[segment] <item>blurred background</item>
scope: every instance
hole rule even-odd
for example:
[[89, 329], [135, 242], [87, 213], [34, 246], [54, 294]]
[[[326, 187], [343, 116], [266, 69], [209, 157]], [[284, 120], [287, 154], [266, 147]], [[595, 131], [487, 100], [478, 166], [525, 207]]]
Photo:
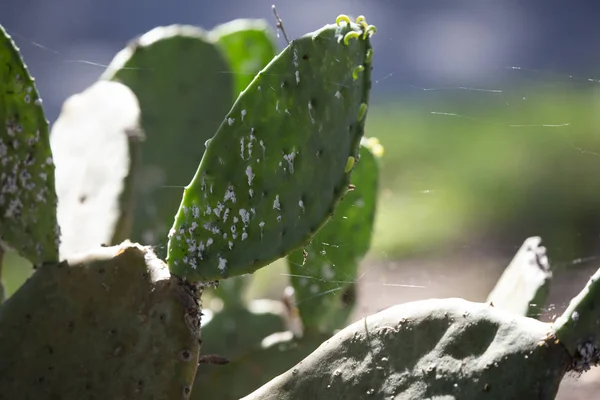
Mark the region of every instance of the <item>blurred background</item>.
[[[397, 303], [426, 298], [455, 296], [483, 302], [503, 270], [527, 236], [541, 235], [555, 273], [545, 320], [559, 314], [600, 264], [600, 55], [600, 6], [590, 2], [528, 1], [471, 1], [329, 0], [325, 1], [225, 0], [220, 2], [200, 0], [102, 0], [3, 0], [1, 22], [16, 41], [36, 81], [51, 123], [57, 118], [64, 100], [93, 83], [118, 51], [133, 38], [159, 25], [178, 23], [193, 24], [207, 29], [236, 18], [265, 18], [275, 26], [270, 4], [276, 5], [289, 37], [296, 37], [333, 21], [338, 14], [365, 15], [376, 27], [372, 101], [367, 122], [367, 135], [378, 137], [386, 150], [382, 162], [381, 196], [372, 250], [363, 264], [359, 285], [359, 303], [354, 320]], [[599, 398], [600, 375], [595, 370], [581, 377], [566, 379], [561, 388], [559, 399]], [[277, 264], [258, 273], [254, 295], [279, 297], [287, 278], [282, 265]], [[21, 269], [11, 268], [6, 273], [8, 293], [13, 292], [25, 278]]]

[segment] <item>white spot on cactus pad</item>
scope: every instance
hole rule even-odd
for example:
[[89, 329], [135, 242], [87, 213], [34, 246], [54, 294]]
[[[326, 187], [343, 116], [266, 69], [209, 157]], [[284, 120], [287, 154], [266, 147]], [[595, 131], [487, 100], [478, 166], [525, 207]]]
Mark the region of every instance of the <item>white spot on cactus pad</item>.
[[283, 156], [284, 159], [288, 162], [289, 168], [291, 173], [294, 173], [294, 160], [296, 156], [297, 153], [293, 151], [289, 154]]
[[295, 75], [297, 84], [301, 83], [300, 82], [300, 76], [299, 71], [295, 71]]
[[247, 113], [245, 109], [244, 108], [241, 112], [241, 120], [243, 121], [245, 116]]
[[299, 203], [298, 202], [300, 208], [304, 211], [305, 209], [304, 204], [302, 200], [300, 200]]
[[249, 186], [252, 184], [252, 180], [253, 180], [255, 175], [254, 174], [251, 166], [247, 166], [246, 170], [246, 174], [248, 178], [248, 184]]
[[279, 195], [277, 194], [274, 201], [273, 205], [273, 209], [281, 210], [281, 205], [279, 197]]
[[224, 196], [224, 200], [225, 202], [229, 200], [230, 200], [234, 203], [236, 203], [236, 199], [234, 189], [235, 188], [231, 185], [229, 185], [227, 190]]
[[239, 215], [241, 216], [243, 224], [247, 227], [250, 220], [250, 214], [244, 209], [240, 209], [239, 211]]
[[336, 91], [335, 96], [336, 98], [341, 99], [342, 97], [342, 95], [340, 91], [338, 91], [340, 90]]
[[242, 241], [246, 239], [247, 239], [248, 235], [246, 232], [243, 232], [241, 237]]
[[218, 269], [223, 272], [226, 270], [227, 264], [227, 259], [226, 259], [219, 257]]
[[235, 119], [233, 118], [228, 118], [227, 121], [230, 127], [231, 126], [232, 126], [235, 121]]

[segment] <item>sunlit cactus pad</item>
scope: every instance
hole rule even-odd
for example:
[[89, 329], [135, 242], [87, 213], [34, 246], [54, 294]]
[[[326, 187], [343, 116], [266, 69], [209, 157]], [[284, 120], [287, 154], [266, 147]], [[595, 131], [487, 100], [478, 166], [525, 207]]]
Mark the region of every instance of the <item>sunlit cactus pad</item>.
[[56, 164], [56, 190], [59, 201], [57, 214], [62, 234], [60, 250], [61, 259], [103, 245], [117, 244], [128, 235], [131, 216], [133, 179], [137, 158], [140, 110], [137, 98], [127, 86], [116, 82], [99, 81], [81, 93], [72, 96], [65, 101], [60, 115], [51, 130], [51, 144]]
[[141, 122], [146, 138], [142, 146], [142, 162], [131, 239], [148, 244], [162, 246], [157, 249], [161, 257], [166, 251], [167, 234], [181, 201], [181, 189], [191, 181], [205, 150], [204, 142], [213, 136], [233, 102], [234, 79], [223, 53], [209, 38], [205, 31], [197, 27], [185, 25], [171, 25], [153, 29], [132, 42], [115, 57], [101, 78], [120, 82], [128, 86], [137, 95], [141, 110]]
[[565, 348], [556, 341], [544, 341], [550, 325], [492, 307], [488, 304], [473, 303], [460, 299], [434, 299], [395, 306], [353, 324], [339, 332], [298, 364], [248, 396], [243, 400], [293, 400], [298, 399], [327, 400], [331, 399], [360, 400], [368, 398], [385, 399], [452, 399], [461, 400], [554, 399], [562, 379], [569, 367], [570, 357]]
[[346, 21], [323, 28], [291, 42], [252, 82], [239, 98], [210, 142], [195, 177], [187, 187], [170, 236], [167, 261], [172, 273], [194, 281], [211, 280], [252, 272], [306, 243], [328, 219], [340, 198], [348, 189], [352, 161], [358, 157], [359, 143], [363, 134], [371, 81], [371, 59], [370, 30], [365, 26]]
[[0, 399], [56, 399], [69, 400], [92, 399], [184, 399], [190, 395], [199, 355], [197, 293], [195, 289], [170, 276], [166, 265], [148, 249], [135, 244], [125, 243], [119, 246], [98, 249], [60, 264], [44, 264], [0, 309]]
[[351, 182], [355, 189], [347, 193], [341, 201], [332, 217], [305, 248], [291, 253], [287, 259], [299, 312], [306, 332], [315, 331], [322, 333], [330, 333], [343, 326], [352, 311], [356, 298], [355, 286], [359, 263], [368, 251], [370, 246], [377, 201], [378, 181], [378, 162], [369, 147], [361, 145], [359, 161], [352, 172]]
[[26, 68], [15, 44], [4, 28], [0, 25], [0, 240], [2, 246], [13, 248], [35, 265], [58, 260], [59, 232], [56, 217], [56, 195], [54, 185], [54, 166], [48, 138], [48, 123], [43, 112], [40, 98], [32, 78]]

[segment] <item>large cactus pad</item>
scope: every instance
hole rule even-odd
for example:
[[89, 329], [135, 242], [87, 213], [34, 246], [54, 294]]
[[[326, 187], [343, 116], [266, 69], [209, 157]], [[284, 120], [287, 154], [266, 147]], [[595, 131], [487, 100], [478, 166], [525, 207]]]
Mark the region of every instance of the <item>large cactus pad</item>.
[[352, 311], [355, 301], [355, 282], [360, 262], [367, 252], [370, 246], [376, 208], [378, 183], [378, 165], [374, 155], [367, 146], [361, 146], [359, 161], [354, 170], [351, 181], [356, 188], [346, 194], [336, 209], [335, 214], [304, 249], [293, 252], [287, 258], [296, 300], [305, 331], [317, 331], [321, 333], [332, 333], [344, 324]]
[[189, 396], [194, 379], [199, 353], [199, 312], [196, 289], [170, 276], [166, 265], [147, 249], [135, 244], [125, 243], [119, 246], [103, 248], [67, 262], [43, 265], [0, 309], [0, 400], [23, 399], [184, 399]]
[[171, 25], [153, 29], [134, 41], [115, 56], [102, 78], [121, 82], [129, 87], [137, 96], [141, 110], [141, 124], [146, 136], [141, 151], [142, 166], [136, 192], [136, 205], [131, 238], [149, 245], [161, 245], [157, 250], [161, 256], [166, 255], [167, 234], [181, 200], [181, 188], [190, 182], [205, 150], [204, 142], [213, 136], [233, 102], [234, 79], [222, 51], [208, 37], [207, 33], [199, 28], [186, 25]]
[[371, 81], [371, 58], [370, 33], [374, 30], [349, 22], [342, 22], [338, 25], [329, 25], [290, 43], [252, 82], [240, 96], [216, 134], [210, 141], [197, 173], [187, 187], [170, 236], [167, 263], [174, 274], [193, 280], [211, 280], [253, 272], [304, 244], [324, 225], [348, 187], [352, 163], [358, 156], [359, 143], [363, 134]]
[[1, 25], [0, 28], [0, 240], [3, 246], [13, 248], [35, 265], [58, 260], [59, 232], [56, 217], [56, 195], [54, 185], [54, 166], [48, 138], [48, 124], [41, 106], [41, 99], [15, 44]]
[[243, 400], [287, 400], [308, 398], [314, 400], [338, 398], [347, 400], [371, 398], [384, 399], [458, 399], [463, 400], [554, 399], [562, 378], [568, 369], [571, 357], [563, 346], [554, 340], [544, 341], [550, 325], [536, 320], [519, 316], [486, 304], [471, 303], [461, 299], [444, 299], [420, 301], [392, 307], [349, 326], [325, 342], [314, 352], [295, 366], [248, 396]]

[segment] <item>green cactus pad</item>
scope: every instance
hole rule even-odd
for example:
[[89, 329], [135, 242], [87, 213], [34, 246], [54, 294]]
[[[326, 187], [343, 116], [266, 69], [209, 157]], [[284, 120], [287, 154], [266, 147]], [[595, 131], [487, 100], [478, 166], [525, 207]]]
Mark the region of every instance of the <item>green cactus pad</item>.
[[64, 104], [60, 115], [52, 128], [50, 139], [56, 165], [56, 190], [59, 200], [57, 213], [62, 235], [60, 250], [61, 259], [99, 246], [120, 243], [129, 233], [129, 227], [132, 211], [132, 190], [134, 174], [138, 160], [139, 119], [140, 111], [138, 102], [132, 91], [126, 86], [116, 82], [99, 81], [84, 91], [69, 98]]
[[48, 123], [44, 115], [40, 98], [33, 79], [30, 75], [15, 44], [4, 28], [0, 26], [0, 114], [0, 243], [5, 249], [12, 248], [35, 265], [40, 265], [45, 262], [58, 261], [59, 231], [56, 216], [57, 201], [54, 184], [54, 165], [48, 137]]
[[[314, 351], [328, 336], [303, 337], [301, 340], [294, 338], [291, 332], [280, 332], [265, 338], [261, 345], [250, 349], [243, 355], [233, 360], [229, 364], [222, 366], [213, 366], [210, 370], [199, 367], [199, 371], [205, 370], [210, 372], [195, 382], [192, 396], [193, 400], [213, 399], [226, 400], [237, 400], [253, 391], [293, 366]], [[312, 397], [298, 397], [294, 399], [308, 399]], [[328, 399], [335, 399], [339, 397], [332, 396]]]
[[181, 201], [181, 189], [191, 181], [205, 150], [204, 142], [213, 136], [233, 102], [234, 78], [220, 49], [208, 39], [208, 34], [199, 28], [183, 25], [173, 25], [153, 29], [143, 35], [117, 54], [103, 75], [102, 79], [119, 81], [130, 87], [137, 97], [141, 108], [141, 124], [146, 136], [141, 151], [142, 166], [136, 192], [136, 203], [131, 239], [152, 245], [160, 245], [157, 250], [161, 256], [166, 256], [167, 234]]
[[325, 342], [314, 352], [295, 366], [242, 400], [341, 399], [458, 399], [463, 400], [554, 399], [562, 379], [569, 367], [570, 357], [564, 347], [553, 341], [544, 342], [549, 325], [480, 303], [471, 303], [461, 299], [434, 299], [395, 306], [350, 325]]
[[548, 294], [549, 284], [552, 275], [545, 248], [541, 246], [541, 237], [530, 237], [523, 244], [490, 293], [487, 300], [495, 306], [524, 316], [535, 317], [539, 316], [546, 300]]
[[354, 79], [353, 70], [364, 63], [371, 48], [368, 34], [344, 44], [344, 37], [348, 32], [362, 29], [357, 24], [330, 25], [294, 41], [261, 72], [240, 96], [216, 134], [210, 141], [193, 181], [184, 189], [183, 199], [170, 234], [167, 262], [173, 274], [195, 281], [206, 281], [253, 272], [305, 244], [323, 226], [348, 188], [350, 173], [344, 172], [348, 157], [357, 157], [366, 119], [358, 120], [361, 104], [368, 104], [370, 85], [370, 65]]
[[268, 64], [276, 54], [275, 35], [267, 22], [260, 19], [237, 19], [218, 26], [209, 32], [209, 37], [221, 48], [229, 63], [231, 71], [235, 76], [235, 84], [234, 97], [238, 96], [254, 78], [256, 74]]
[[586, 371], [593, 366], [600, 365], [600, 268], [590, 279], [585, 287], [576, 297], [572, 299], [569, 305], [562, 315], [555, 322], [553, 326], [554, 335], [568, 350], [574, 360], [572, 368], [578, 372]]
[[166, 265], [148, 249], [135, 244], [125, 243], [118, 246], [98, 249], [74, 259], [57, 264], [45, 264], [12, 296], [0, 308], [0, 400], [22, 399], [179, 399], [188, 398], [193, 384], [199, 353], [199, 323], [198, 290], [170, 276]]
[[359, 161], [355, 167], [351, 179], [355, 189], [346, 194], [336, 209], [334, 215], [312, 240], [311, 244], [290, 254], [287, 259], [298, 308], [306, 333], [312, 330], [322, 333], [331, 333], [345, 324], [354, 307], [355, 299], [355, 282], [360, 262], [367, 252], [370, 246], [376, 208], [378, 184], [378, 166], [376, 158], [366, 146], [361, 146]]

